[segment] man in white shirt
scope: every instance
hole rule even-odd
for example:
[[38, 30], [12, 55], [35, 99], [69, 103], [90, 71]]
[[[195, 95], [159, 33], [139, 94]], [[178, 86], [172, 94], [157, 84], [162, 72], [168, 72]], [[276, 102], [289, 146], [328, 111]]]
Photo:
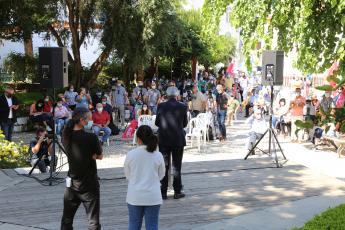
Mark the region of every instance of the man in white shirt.
[[195, 117], [200, 113], [204, 112], [206, 110], [206, 106], [207, 98], [199, 91], [197, 86], [194, 86], [193, 88], [193, 92], [192, 97], [190, 109], [192, 111], [193, 117]]
[[0, 123], [1, 129], [4, 135], [6, 140], [11, 141], [12, 139], [12, 135], [14, 124], [16, 121], [16, 111], [17, 111], [19, 107], [17, 98], [14, 95], [14, 90], [11, 86], [7, 86], [5, 90], [5, 93], [1, 96], [0, 97]]

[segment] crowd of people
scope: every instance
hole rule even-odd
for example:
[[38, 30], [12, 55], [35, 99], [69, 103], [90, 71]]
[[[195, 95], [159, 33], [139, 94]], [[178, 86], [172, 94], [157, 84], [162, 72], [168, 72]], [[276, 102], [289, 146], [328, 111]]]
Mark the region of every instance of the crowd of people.
[[[212, 135], [222, 143], [227, 140], [227, 126], [234, 125], [233, 119], [242, 115], [250, 126], [246, 148], [250, 150], [266, 131], [269, 125], [267, 115], [272, 114], [272, 125], [279, 135], [290, 137], [292, 142], [302, 141], [305, 133], [295, 126], [297, 120], [313, 122], [314, 128], [308, 131], [308, 139], [312, 141], [327, 129], [318, 126], [318, 119], [322, 119], [335, 108], [344, 108], [345, 98], [344, 88], [339, 88], [335, 93], [327, 92], [319, 97], [299, 79], [294, 80], [294, 84], [284, 95], [283, 90], [275, 90], [273, 99], [271, 96], [272, 87], [262, 85], [260, 75], [250, 76], [241, 71], [235, 76], [220, 70], [217, 75], [207, 71], [200, 71], [196, 79], [191, 78], [174, 80], [163, 77], [146, 80], [138, 80], [132, 90], [127, 89], [121, 80], [113, 79], [108, 90], [97, 89], [93, 95], [84, 86], [77, 90], [71, 84], [63, 94], [58, 94], [55, 102], [47, 95], [30, 105], [30, 121], [41, 124], [30, 144], [31, 161], [32, 165], [37, 165], [41, 172], [46, 172], [50, 157], [41, 158], [46, 153], [48, 157], [53, 151], [47, 134], [55, 129], [55, 134], [60, 136], [69, 161], [69, 169], [64, 200], [64, 208], [61, 229], [72, 229], [74, 215], [82, 202], [85, 206], [89, 222], [89, 229], [100, 229], [99, 217], [100, 203], [100, 195], [96, 164], [96, 160], [103, 160], [102, 145], [113, 135], [125, 130], [127, 124], [143, 115], [155, 115], [155, 124], [158, 128], [158, 133], [154, 133], [151, 127], [144, 125], [136, 128], [136, 141], [138, 146], [127, 154], [124, 167], [126, 177], [129, 181], [127, 199], [129, 214], [129, 229], [141, 229], [143, 216], [148, 229], [158, 229], [158, 220], [160, 205], [168, 196], [169, 169], [173, 168], [173, 179], [174, 199], [180, 199], [184, 197], [181, 174], [183, 153], [186, 142], [186, 128], [189, 120], [203, 113], [208, 113], [212, 119], [211, 129]], [[1, 127], [8, 141], [11, 137], [19, 104], [12, 87], [6, 87], [5, 94], [0, 97], [0, 115]]]

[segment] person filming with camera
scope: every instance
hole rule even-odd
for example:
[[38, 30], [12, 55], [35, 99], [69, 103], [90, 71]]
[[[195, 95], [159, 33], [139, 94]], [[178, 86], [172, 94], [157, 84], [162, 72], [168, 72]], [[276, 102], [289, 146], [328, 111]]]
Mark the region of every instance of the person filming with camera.
[[36, 165], [39, 169], [41, 173], [43, 173], [47, 172], [47, 168], [50, 164], [50, 155], [53, 154], [53, 149], [52, 140], [48, 138], [48, 134], [46, 129], [42, 127], [37, 129], [36, 133], [36, 137], [30, 142], [30, 146], [29, 150], [31, 157], [31, 164], [33, 168]]

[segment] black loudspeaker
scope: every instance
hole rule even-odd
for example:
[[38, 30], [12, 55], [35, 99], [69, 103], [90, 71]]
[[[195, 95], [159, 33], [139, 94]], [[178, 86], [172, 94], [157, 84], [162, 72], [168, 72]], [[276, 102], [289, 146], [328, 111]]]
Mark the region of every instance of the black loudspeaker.
[[44, 88], [63, 88], [68, 86], [68, 56], [66, 47], [39, 47], [39, 73], [41, 86]]
[[282, 51], [263, 51], [262, 60], [262, 84], [265, 85], [272, 85], [270, 84], [277, 85], [283, 85], [284, 60], [284, 52]]

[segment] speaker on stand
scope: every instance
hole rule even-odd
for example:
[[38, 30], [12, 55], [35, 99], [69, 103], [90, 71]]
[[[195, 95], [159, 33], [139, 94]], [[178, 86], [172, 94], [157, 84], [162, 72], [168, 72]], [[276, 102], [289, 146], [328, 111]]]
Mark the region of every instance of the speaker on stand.
[[[68, 86], [68, 53], [66, 47], [39, 47], [39, 71], [40, 81], [42, 88], [51, 89], [53, 90], [53, 100], [55, 100], [56, 89], [64, 88]], [[52, 183], [57, 180], [59, 184], [61, 178], [57, 178], [58, 174], [56, 164], [57, 164], [56, 155], [56, 145], [58, 146], [61, 154], [66, 152], [62, 145], [59, 142], [57, 136], [55, 132], [55, 119], [53, 125], [53, 139], [52, 143], [53, 147], [53, 151], [50, 168], [50, 176], [46, 179], [49, 183], [50, 186], [54, 184]], [[55, 117], [55, 110], [56, 104], [54, 101], [53, 106], [53, 117]], [[61, 164], [60, 169], [65, 165]], [[30, 173], [30, 175], [34, 168], [34, 166]], [[60, 158], [62, 160], [62, 154]], [[52, 173], [55, 172], [55, 175]]]
[[[284, 80], [283, 76], [284, 68], [284, 51], [263, 51], [262, 60], [262, 84], [264, 85], [268, 85], [270, 86], [272, 84], [276, 86], [283, 85], [283, 80]], [[272, 71], [271, 66], [275, 67], [273, 69], [273, 73], [267, 73], [268, 69], [270, 70], [268, 71]], [[267, 76], [269, 76], [272, 75], [274, 79], [268, 79]]]
[[39, 73], [41, 86], [44, 88], [54, 89], [68, 87], [68, 55], [66, 47], [39, 47]]

